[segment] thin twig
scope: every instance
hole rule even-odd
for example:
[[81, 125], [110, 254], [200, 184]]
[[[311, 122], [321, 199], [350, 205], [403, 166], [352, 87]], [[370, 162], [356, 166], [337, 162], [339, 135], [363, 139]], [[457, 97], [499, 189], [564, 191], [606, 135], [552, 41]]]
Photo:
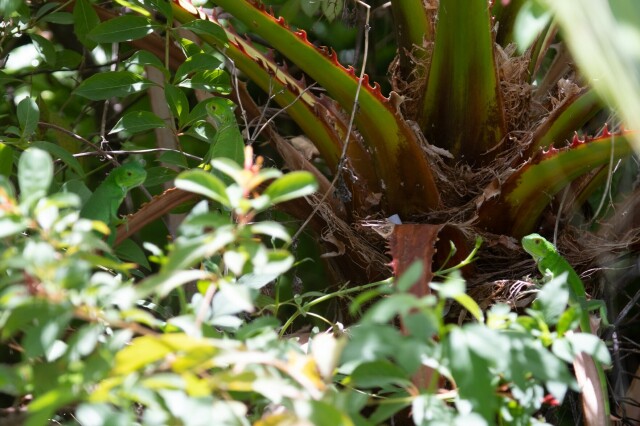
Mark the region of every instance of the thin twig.
[[86, 152], [74, 154], [72, 155], [77, 158], [82, 157], [104, 155], [122, 155], [143, 154], [159, 152], [173, 152], [181, 154], [187, 157], [197, 161], [202, 162], [203, 160], [201, 157], [177, 150], [178, 149], [164, 148], [150, 148], [152, 149], [129, 150], [112, 150], [96, 152]]
[[89, 146], [96, 151], [90, 154], [95, 155], [102, 155], [113, 164], [117, 166], [121, 165], [105, 151], [96, 144], [86, 139], [81, 136], [62, 127], [54, 124], [43, 122], [37, 122], [40, 127], [52, 129], [65, 134]]
[[[315, 81], [307, 87], [303, 89], [299, 95], [291, 102], [282, 108], [280, 109], [267, 120], [264, 123], [261, 127], [255, 131], [250, 140], [254, 142], [257, 138], [274, 119], [279, 115], [285, 112], [289, 108], [295, 104], [304, 94], [316, 85]], [[260, 120], [258, 123], [264, 118], [264, 114], [260, 116]], [[267, 106], [266, 104], [262, 111], [266, 111]], [[275, 97], [276, 95], [271, 96]]]

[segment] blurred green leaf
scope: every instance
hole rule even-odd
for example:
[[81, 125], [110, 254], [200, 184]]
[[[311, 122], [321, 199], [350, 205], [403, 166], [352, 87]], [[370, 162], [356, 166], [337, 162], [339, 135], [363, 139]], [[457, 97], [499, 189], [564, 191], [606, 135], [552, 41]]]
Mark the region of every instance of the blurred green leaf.
[[251, 225], [251, 232], [255, 234], [260, 234], [268, 236], [275, 239], [279, 239], [286, 242], [290, 242], [291, 238], [289, 234], [285, 228], [280, 223], [271, 221], [263, 221], [258, 223]]
[[384, 387], [390, 385], [404, 386], [408, 385], [410, 381], [407, 373], [394, 364], [386, 360], [377, 360], [379, 361], [366, 362], [359, 365], [351, 374], [351, 379], [354, 386], [365, 388], [375, 388]]
[[396, 285], [397, 289], [401, 292], [405, 292], [409, 291], [412, 286], [416, 284], [422, 275], [424, 270], [422, 261], [416, 259], [409, 267], [397, 280]]
[[302, 12], [303, 11], [307, 16], [311, 17], [315, 15], [319, 10], [322, 3], [321, 1], [317, 0], [300, 0]]
[[151, 33], [155, 28], [159, 28], [159, 25], [154, 23], [149, 19], [141, 16], [126, 15], [113, 18], [107, 21], [102, 22], [89, 31], [87, 35], [88, 38], [98, 43], [114, 43], [134, 40], [142, 38]]
[[519, 52], [523, 52], [529, 48], [542, 31], [551, 21], [552, 15], [549, 10], [536, 1], [527, 1], [521, 7], [516, 19], [514, 29], [514, 39], [517, 45]]
[[13, 163], [13, 150], [7, 145], [3, 143], [0, 143], [0, 175], [8, 178], [11, 175]]
[[322, 12], [329, 22], [334, 20], [341, 15], [344, 4], [344, 0], [325, 0], [321, 2], [321, 6]]
[[36, 148], [28, 148], [21, 155], [18, 165], [18, 178], [22, 202], [31, 202], [37, 200], [46, 195], [53, 179], [53, 162], [50, 155], [46, 151]]
[[40, 115], [40, 111], [34, 99], [30, 97], [27, 97], [20, 101], [17, 107], [17, 115], [21, 130], [21, 138], [25, 139], [30, 137], [35, 131], [38, 125]]
[[604, 342], [598, 337], [592, 334], [586, 333], [574, 333], [565, 337], [569, 343], [570, 343], [576, 355], [583, 352], [593, 357], [596, 362], [599, 362], [605, 365], [611, 365], [611, 356]]
[[20, 6], [25, 3], [21, 0], [0, 0], [0, 15], [7, 17], [11, 16], [12, 13], [18, 10]]
[[273, 204], [279, 203], [293, 199], [306, 196], [315, 192], [318, 186], [312, 174], [308, 172], [300, 171], [294, 171], [296, 172], [291, 172], [279, 178], [268, 186], [264, 193], [264, 195], [268, 196]]
[[546, 283], [539, 292], [533, 305], [534, 309], [539, 309], [543, 314], [546, 322], [551, 325], [557, 324], [561, 316], [564, 312], [567, 306], [569, 299], [569, 288], [567, 283], [568, 273], [565, 272]]

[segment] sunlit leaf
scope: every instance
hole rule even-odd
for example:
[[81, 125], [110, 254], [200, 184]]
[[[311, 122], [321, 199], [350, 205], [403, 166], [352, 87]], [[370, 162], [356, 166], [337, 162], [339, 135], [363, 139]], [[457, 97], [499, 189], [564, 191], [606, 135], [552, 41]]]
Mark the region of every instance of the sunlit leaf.
[[222, 44], [227, 44], [228, 40], [226, 33], [222, 27], [210, 21], [204, 20], [194, 20], [184, 24], [180, 27], [190, 30], [197, 34], [203, 34], [211, 36], [218, 42]]

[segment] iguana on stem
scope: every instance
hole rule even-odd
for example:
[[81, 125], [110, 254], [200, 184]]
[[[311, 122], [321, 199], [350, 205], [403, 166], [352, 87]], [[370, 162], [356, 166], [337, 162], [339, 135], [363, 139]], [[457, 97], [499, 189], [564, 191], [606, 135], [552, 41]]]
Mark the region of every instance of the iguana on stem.
[[118, 221], [118, 209], [129, 191], [134, 188], [140, 185], [145, 181], [147, 174], [144, 168], [139, 163], [133, 162], [115, 168], [97, 188], [84, 205], [80, 213], [82, 218], [102, 221], [112, 228]]
[[242, 165], [244, 162], [244, 140], [236, 119], [234, 112], [234, 104], [230, 101], [224, 98], [217, 97], [210, 100], [206, 105], [207, 112], [213, 123], [216, 129], [216, 133], [210, 147], [205, 156], [203, 162], [204, 167], [207, 169], [212, 158], [225, 157], [233, 160]]
[[[539, 271], [544, 275], [555, 277], [567, 272], [567, 282], [569, 289], [569, 304], [579, 312], [580, 331], [584, 333], [591, 333], [589, 311], [584, 286], [578, 275], [568, 262], [560, 255], [554, 245], [538, 234], [534, 233], [522, 238], [522, 245], [525, 251], [531, 255], [537, 264]], [[591, 357], [587, 356], [587, 362], [593, 364], [597, 373], [601, 395], [597, 403], [602, 405], [603, 410], [589, 420], [585, 412], [586, 425], [609, 425], [610, 413], [606, 378], [602, 365]], [[594, 392], [599, 391], [594, 388]]]

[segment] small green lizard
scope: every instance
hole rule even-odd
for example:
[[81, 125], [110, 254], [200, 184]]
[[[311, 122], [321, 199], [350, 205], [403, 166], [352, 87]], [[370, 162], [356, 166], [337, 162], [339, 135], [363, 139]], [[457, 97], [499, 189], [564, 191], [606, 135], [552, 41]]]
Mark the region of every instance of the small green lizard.
[[576, 272], [571, 266], [557, 251], [554, 245], [538, 234], [532, 234], [522, 238], [522, 245], [525, 251], [531, 255], [537, 264], [539, 271], [544, 275], [550, 274], [551, 276], [556, 277], [566, 272], [568, 275], [567, 281], [570, 291], [570, 302], [580, 309], [580, 330], [585, 333], [591, 333], [586, 297], [586, 293], [582, 282]]
[[[568, 262], [560, 255], [554, 245], [538, 234], [534, 233], [522, 238], [522, 245], [525, 251], [531, 255], [537, 264], [539, 271], [544, 275], [549, 275], [556, 277], [564, 273], [568, 274], [567, 279], [567, 283], [569, 287], [569, 303], [575, 308], [577, 308], [580, 316], [580, 330], [584, 333], [591, 333], [591, 329], [589, 315], [589, 308], [583, 283], [578, 275]], [[600, 420], [608, 424], [610, 411], [609, 406], [606, 379], [602, 365], [598, 362], [593, 360], [600, 382], [605, 408], [605, 418]], [[602, 303], [597, 305], [602, 307]], [[606, 321], [606, 317], [602, 318]]]
[[229, 158], [241, 165], [244, 163], [244, 139], [238, 125], [234, 112], [235, 107], [232, 102], [224, 98], [213, 98], [208, 102], [206, 106], [208, 114], [211, 118], [217, 131], [209, 149], [205, 155], [203, 163], [205, 168], [209, 166], [211, 159], [221, 157]]
[[147, 174], [145, 170], [139, 163], [132, 162], [123, 165], [114, 169], [100, 185], [96, 189], [84, 205], [80, 213], [82, 218], [102, 221], [111, 227], [118, 222], [118, 209], [129, 191], [134, 188], [140, 185], [145, 181]]

